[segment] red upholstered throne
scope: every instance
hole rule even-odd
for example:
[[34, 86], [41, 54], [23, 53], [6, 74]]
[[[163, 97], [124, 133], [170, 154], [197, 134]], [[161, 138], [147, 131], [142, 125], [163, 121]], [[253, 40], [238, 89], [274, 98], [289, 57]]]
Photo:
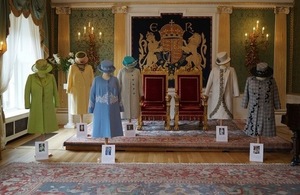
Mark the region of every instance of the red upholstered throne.
[[168, 90], [168, 72], [164, 70], [154, 71], [145, 69], [141, 71], [144, 95], [141, 99], [140, 104], [140, 116], [138, 122], [138, 129], [142, 129], [143, 121], [157, 120], [161, 121], [165, 121], [165, 129], [168, 130], [170, 129], [170, 105], [171, 97], [168, 93], [167, 88]]
[[202, 125], [204, 130], [208, 129], [207, 128], [207, 98], [204, 96], [202, 96], [202, 70], [196, 69], [198, 68], [194, 68], [189, 70], [182, 69], [178, 69], [175, 73], [175, 108], [174, 129], [176, 130], [180, 129], [178, 124], [180, 120], [188, 120], [192, 121], [198, 120], [201, 128]]

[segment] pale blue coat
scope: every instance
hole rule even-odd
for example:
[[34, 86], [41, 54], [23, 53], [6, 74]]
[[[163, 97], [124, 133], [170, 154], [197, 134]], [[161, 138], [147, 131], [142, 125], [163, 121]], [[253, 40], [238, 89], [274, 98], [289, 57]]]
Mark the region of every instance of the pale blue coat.
[[97, 76], [93, 81], [92, 88], [91, 86], [90, 94], [88, 112], [93, 114], [93, 124], [92, 137], [97, 138], [101, 137], [102, 138], [110, 138], [118, 136], [123, 136], [123, 132], [120, 113], [120, 100], [121, 102], [119, 83], [117, 77], [111, 76], [109, 80], [104, 80], [101, 76]]

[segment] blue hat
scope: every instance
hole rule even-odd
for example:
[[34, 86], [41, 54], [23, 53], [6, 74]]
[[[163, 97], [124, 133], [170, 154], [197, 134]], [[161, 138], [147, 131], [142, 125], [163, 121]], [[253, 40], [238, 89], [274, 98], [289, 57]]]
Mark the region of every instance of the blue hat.
[[125, 56], [127, 57], [124, 57], [123, 61], [123, 65], [126, 67], [135, 67], [137, 63], [137, 59], [136, 61], [133, 57], [129, 56]]
[[98, 70], [104, 73], [110, 73], [114, 72], [115, 68], [112, 61], [108, 60], [103, 60], [97, 67]]

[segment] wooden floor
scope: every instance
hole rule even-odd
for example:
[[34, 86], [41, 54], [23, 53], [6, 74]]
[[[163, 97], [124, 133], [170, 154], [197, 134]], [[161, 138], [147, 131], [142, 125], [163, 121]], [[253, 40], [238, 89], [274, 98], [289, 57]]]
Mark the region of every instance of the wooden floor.
[[[210, 151], [192, 152], [146, 152], [148, 151], [140, 152], [136, 152], [116, 151], [116, 163], [256, 163], [249, 161], [249, 152], [214, 152]], [[48, 160], [44, 160], [40, 162], [89, 162], [96, 163], [101, 154], [101, 151], [97, 152], [82, 152], [65, 150], [63, 145], [64, 141], [76, 133], [76, 129], [60, 129], [56, 135], [48, 139], [49, 151], [52, 155]], [[37, 137], [39, 135], [26, 135], [7, 144], [5, 150], [2, 151], [2, 159], [0, 162], [0, 166], [13, 162], [36, 162], [34, 155], [35, 151], [34, 146], [21, 146], [25, 143]], [[264, 163], [290, 163], [292, 158], [292, 153], [290, 152], [282, 153], [284, 152], [264, 152]], [[278, 135], [290, 141], [292, 136], [291, 131], [284, 127], [277, 127]]]

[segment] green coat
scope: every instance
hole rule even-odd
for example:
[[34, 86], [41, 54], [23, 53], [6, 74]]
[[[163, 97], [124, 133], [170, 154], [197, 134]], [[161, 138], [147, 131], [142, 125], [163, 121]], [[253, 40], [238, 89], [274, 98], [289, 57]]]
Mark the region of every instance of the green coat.
[[37, 73], [35, 73], [28, 76], [25, 87], [25, 108], [30, 110], [29, 114], [28, 127], [28, 133], [39, 133], [43, 134], [52, 132], [58, 130], [58, 125], [56, 115], [56, 111], [55, 107], [59, 107], [59, 99], [57, 89], [56, 80], [52, 74], [46, 74], [45, 78], [40, 78]]

